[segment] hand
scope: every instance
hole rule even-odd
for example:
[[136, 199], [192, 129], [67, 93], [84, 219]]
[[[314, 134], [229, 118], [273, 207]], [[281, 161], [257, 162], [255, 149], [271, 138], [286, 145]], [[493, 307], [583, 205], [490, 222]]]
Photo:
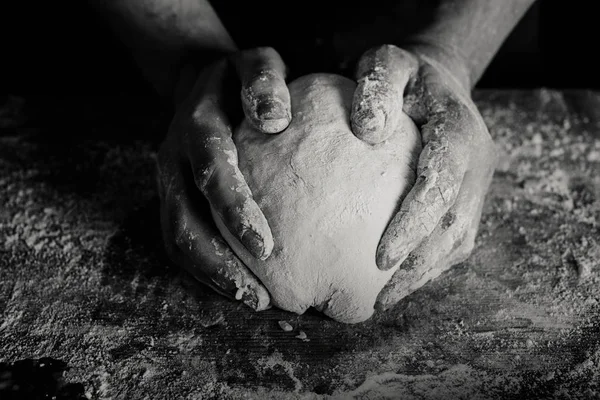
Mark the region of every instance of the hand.
[[241, 110], [257, 129], [265, 133], [277, 133], [286, 128], [291, 119], [290, 97], [285, 81], [285, 67], [279, 55], [271, 48], [259, 48], [242, 52], [220, 60], [191, 74], [195, 83], [182, 74], [178, 92], [183, 99], [177, 107], [166, 138], [162, 144], [157, 157], [159, 194], [161, 202], [161, 222], [166, 250], [171, 259], [199, 280], [225, 295], [242, 301], [256, 310], [269, 308], [270, 298], [266, 289], [245, 265], [237, 258], [219, 233], [211, 215], [212, 208], [232, 234], [257, 258], [266, 259], [273, 249], [273, 238], [266, 219], [254, 200], [237, 163], [237, 151], [232, 138], [232, 126], [241, 121]]
[[394, 130], [397, 116], [401, 109], [413, 119], [421, 131], [423, 148], [419, 157], [416, 174], [417, 180], [381, 238], [377, 252], [377, 266], [386, 271], [394, 266], [401, 265], [378, 297], [377, 308], [386, 309], [454, 265], [465, 260], [472, 251], [481, 215], [484, 197], [489, 187], [496, 164], [495, 147], [482, 118], [470, 97], [468, 84], [462, 79], [464, 70], [451, 70], [446, 67], [460, 65], [456, 60], [437, 61], [419, 52], [408, 52], [390, 44], [369, 51], [360, 58], [357, 70], [358, 86], [354, 95], [351, 119], [354, 134], [368, 143], [374, 144], [386, 139]]

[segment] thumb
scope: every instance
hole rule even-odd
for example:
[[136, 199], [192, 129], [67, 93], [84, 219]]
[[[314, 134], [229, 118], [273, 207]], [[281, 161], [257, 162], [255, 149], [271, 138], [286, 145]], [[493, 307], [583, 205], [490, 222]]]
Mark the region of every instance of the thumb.
[[404, 91], [409, 80], [416, 74], [418, 67], [418, 61], [415, 56], [393, 45], [385, 45], [368, 50], [361, 58], [358, 63], [356, 74], [358, 85], [354, 94], [351, 115], [351, 124], [353, 133], [360, 139], [370, 144], [377, 144], [387, 139], [394, 131], [398, 120], [397, 115], [402, 112]]
[[290, 95], [285, 81], [286, 75], [286, 67], [280, 56], [273, 48], [263, 47], [242, 51], [233, 60], [236, 69], [242, 83], [241, 99], [244, 113], [254, 127], [260, 131], [271, 134], [283, 131], [289, 124], [291, 120], [291, 104]]

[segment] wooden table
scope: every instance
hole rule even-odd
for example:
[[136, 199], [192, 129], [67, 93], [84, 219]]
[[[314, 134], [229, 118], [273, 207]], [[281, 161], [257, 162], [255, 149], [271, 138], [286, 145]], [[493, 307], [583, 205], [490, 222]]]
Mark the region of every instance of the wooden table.
[[[27, 377], [21, 387], [47, 379], [63, 387], [64, 398], [133, 399], [259, 399], [400, 398], [404, 399], [489, 398], [600, 398], [600, 232], [600, 92], [539, 90], [531, 91], [476, 91], [475, 98], [503, 156], [486, 203], [475, 251], [470, 259], [408, 297], [387, 313], [357, 325], [341, 325], [314, 314], [299, 316], [275, 310], [257, 313], [210, 292], [167, 263], [160, 250], [157, 201], [153, 181], [156, 136], [164, 131], [164, 115], [142, 99], [38, 97], [12, 98], [0, 109], [0, 358], [0, 385]], [[295, 330], [285, 333], [277, 323], [285, 319]], [[49, 373], [64, 371], [64, 383]], [[309, 340], [295, 338], [302, 329]]]

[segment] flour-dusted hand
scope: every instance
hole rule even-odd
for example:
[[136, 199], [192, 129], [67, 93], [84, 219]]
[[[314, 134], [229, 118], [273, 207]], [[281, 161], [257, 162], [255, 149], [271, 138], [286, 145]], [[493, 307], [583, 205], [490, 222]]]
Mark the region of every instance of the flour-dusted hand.
[[[232, 235], [241, 242], [254, 257], [266, 260], [273, 248], [273, 237], [267, 221], [255, 201], [238, 166], [237, 151], [232, 138], [232, 125], [241, 122], [242, 111], [255, 127], [266, 134], [276, 133], [286, 128], [291, 118], [289, 94], [285, 81], [285, 67], [279, 55], [272, 48], [259, 48], [242, 52], [220, 60], [194, 73], [192, 82], [183, 76], [178, 89], [184, 92], [158, 156], [158, 183], [161, 202], [161, 221], [166, 249], [173, 261], [182, 266], [198, 279], [224, 294], [242, 301], [257, 310], [268, 308], [270, 299], [266, 289], [242, 262], [235, 256], [218, 231], [211, 216], [211, 209], [218, 215]], [[190, 85], [185, 94], [187, 81]]]
[[387, 270], [400, 264], [399, 268], [378, 298], [379, 307], [385, 309], [439, 275], [453, 265], [464, 260], [472, 250], [480, 219], [484, 197], [489, 187], [496, 163], [495, 147], [482, 118], [470, 97], [468, 86], [463, 84], [458, 76], [439, 62], [416, 52], [410, 52], [391, 45], [386, 45], [368, 51], [360, 60], [357, 71], [358, 86], [353, 100], [352, 125], [355, 135], [368, 143], [375, 144], [389, 137], [399, 114], [402, 110], [413, 119], [421, 131], [423, 147], [417, 166], [417, 180], [382, 236], [377, 253], [377, 264], [380, 269]]

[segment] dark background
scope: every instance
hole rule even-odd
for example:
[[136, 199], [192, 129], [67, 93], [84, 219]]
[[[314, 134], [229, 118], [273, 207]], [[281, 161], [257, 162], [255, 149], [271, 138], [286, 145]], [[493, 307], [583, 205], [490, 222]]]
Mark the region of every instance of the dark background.
[[[110, 37], [105, 23], [86, 7], [85, 1], [42, 2], [19, 1], [1, 9], [0, 16], [0, 93], [23, 94], [27, 93], [82, 92], [87, 94], [132, 92], [151, 93], [130, 59], [127, 52], [116, 39]], [[547, 87], [552, 88], [600, 88], [596, 57], [598, 22], [592, 1], [538, 0], [508, 38], [479, 83], [478, 87], [515, 88]]]

